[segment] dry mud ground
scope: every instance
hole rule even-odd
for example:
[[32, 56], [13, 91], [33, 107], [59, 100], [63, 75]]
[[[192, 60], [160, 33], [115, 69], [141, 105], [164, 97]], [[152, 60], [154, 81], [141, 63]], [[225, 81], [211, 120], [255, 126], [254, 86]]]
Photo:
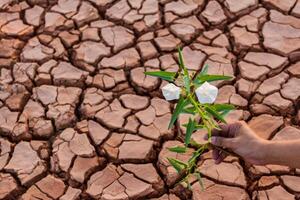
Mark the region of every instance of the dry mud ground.
[[[172, 130], [166, 130], [174, 104], [162, 99], [159, 88], [166, 83], [155, 78], [143, 76], [144, 71], [162, 69], [172, 71], [178, 70], [176, 48], [181, 45], [186, 62], [190, 71], [199, 71], [204, 64], [210, 64], [209, 73], [230, 75], [235, 78], [231, 81], [215, 83], [221, 89], [217, 102], [234, 104], [238, 109], [227, 116], [227, 121], [246, 120], [261, 137], [272, 140], [300, 139], [299, 121], [300, 65], [300, 0], [211, 0], [55, 0], [0, 0], [0, 199], [58, 199], [62, 200], [85, 199], [123, 200], [130, 199], [149, 199], [172, 200], [184, 199], [205, 200], [286, 200], [299, 199], [300, 187], [300, 170], [281, 166], [252, 166], [235, 157], [229, 157], [221, 165], [215, 165], [208, 151], [199, 162], [199, 168], [202, 172], [206, 190], [202, 191], [197, 181], [193, 179], [193, 191], [189, 192], [182, 187], [174, 185], [177, 174], [167, 161], [166, 157], [176, 157], [185, 161], [188, 156], [168, 152], [167, 148], [181, 143], [178, 129], [185, 129], [178, 126]], [[192, 137], [200, 143], [204, 133], [199, 131]], [[179, 122], [185, 122], [188, 116], [181, 116]]]

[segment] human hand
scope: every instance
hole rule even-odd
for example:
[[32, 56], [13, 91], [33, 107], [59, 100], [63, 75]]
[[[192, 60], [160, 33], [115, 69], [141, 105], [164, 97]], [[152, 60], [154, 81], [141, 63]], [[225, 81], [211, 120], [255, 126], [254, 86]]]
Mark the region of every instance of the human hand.
[[[246, 161], [252, 164], [261, 165], [266, 164], [264, 150], [268, 141], [261, 138], [257, 136], [253, 130], [243, 121], [239, 121], [231, 124], [224, 124], [220, 125], [220, 130], [214, 129], [212, 132], [211, 143], [215, 146], [220, 148], [213, 148], [213, 158], [217, 164], [223, 161], [228, 154], [222, 151], [221, 147], [227, 149], [240, 156]], [[207, 140], [208, 136], [206, 134], [205, 139]]]

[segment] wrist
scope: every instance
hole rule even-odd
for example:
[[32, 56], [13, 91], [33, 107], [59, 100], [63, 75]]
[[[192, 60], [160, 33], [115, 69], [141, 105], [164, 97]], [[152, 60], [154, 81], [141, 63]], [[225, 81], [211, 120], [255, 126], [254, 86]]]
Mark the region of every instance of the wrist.
[[271, 152], [272, 141], [262, 139], [262, 140], [259, 141], [257, 145], [258, 164], [260, 165], [264, 165], [272, 163], [272, 155], [271, 157], [272, 150]]
[[292, 148], [288, 148], [286, 147], [290, 147], [292, 143], [291, 142], [293, 141], [267, 141], [266, 139], [266, 141], [262, 148], [263, 153], [265, 162], [265, 164], [284, 165], [290, 165], [291, 161], [291, 160], [288, 156], [291, 152], [292, 150], [293, 152]]

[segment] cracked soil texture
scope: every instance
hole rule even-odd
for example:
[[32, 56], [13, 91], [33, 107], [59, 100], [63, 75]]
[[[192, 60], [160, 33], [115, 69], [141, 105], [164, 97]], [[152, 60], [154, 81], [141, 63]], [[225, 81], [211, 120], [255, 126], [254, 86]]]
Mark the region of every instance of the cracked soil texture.
[[[210, 65], [208, 73], [234, 76], [232, 81], [219, 81], [214, 84], [219, 88], [218, 103], [230, 103], [238, 108], [227, 116], [227, 121], [246, 120], [260, 137], [271, 140], [287, 140], [300, 139], [300, 0], [292, 0], [136, 0], [0, 0], [0, 199], [43, 200], [74, 200], [78, 199], [125, 200], [137, 199], [168, 200], [287, 200], [300, 199], [300, 170], [278, 165], [252, 166], [236, 157], [231, 156], [219, 165], [215, 165], [209, 152], [204, 154], [197, 165], [203, 174], [204, 192], [196, 181], [192, 180], [192, 192], [176, 184], [178, 175], [168, 162], [166, 157], [173, 157], [184, 161], [189, 158], [192, 149], [185, 154], [170, 153], [167, 148], [182, 144], [182, 133], [186, 129], [181, 124], [189, 119], [187, 114], [181, 115], [175, 128], [167, 130], [174, 104], [163, 99], [159, 89], [167, 83], [153, 77], [145, 76], [143, 72], [153, 70], [178, 71], [177, 45], [182, 47], [188, 70], [198, 73], [205, 64]], [[198, 131], [192, 136], [195, 141], [203, 144], [204, 131]]]

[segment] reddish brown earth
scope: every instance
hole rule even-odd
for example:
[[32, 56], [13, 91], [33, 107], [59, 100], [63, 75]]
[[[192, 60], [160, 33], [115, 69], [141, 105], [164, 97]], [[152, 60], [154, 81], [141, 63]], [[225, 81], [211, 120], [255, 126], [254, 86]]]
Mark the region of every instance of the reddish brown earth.
[[[198, 72], [205, 63], [210, 66], [209, 73], [229, 75], [235, 78], [231, 81], [216, 82], [220, 90], [217, 102], [234, 104], [238, 109], [228, 115], [227, 120], [231, 122], [242, 119], [247, 121], [260, 137], [272, 140], [300, 139], [300, 50], [300, 1], [292, 0], [216, 0], [212, 1], [198, 0], [30, 0], [24, 1], [0, 0], [0, 199], [17, 199], [30, 200], [34, 199], [53, 200], [97, 199], [110, 200], [145, 199], [174, 200], [182, 199], [209, 200], [289, 200], [300, 198], [300, 169], [293, 169], [283, 166], [252, 166], [235, 157], [230, 157], [219, 165], [215, 165], [209, 152], [203, 155], [198, 167], [202, 171], [205, 190], [201, 190], [197, 180], [192, 180], [192, 193], [175, 184], [178, 177], [175, 171], [168, 163], [167, 156], [187, 160], [192, 151], [184, 155], [169, 152], [167, 148], [182, 143], [179, 124], [171, 130], [166, 129], [175, 105], [163, 99], [159, 89], [166, 83], [152, 77], [145, 77], [142, 72], [161, 69], [171, 71], [178, 71], [176, 47], [181, 45], [189, 71]], [[198, 131], [192, 137], [202, 143], [204, 132]], [[189, 118], [183, 114], [178, 121], [183, 122]]]

